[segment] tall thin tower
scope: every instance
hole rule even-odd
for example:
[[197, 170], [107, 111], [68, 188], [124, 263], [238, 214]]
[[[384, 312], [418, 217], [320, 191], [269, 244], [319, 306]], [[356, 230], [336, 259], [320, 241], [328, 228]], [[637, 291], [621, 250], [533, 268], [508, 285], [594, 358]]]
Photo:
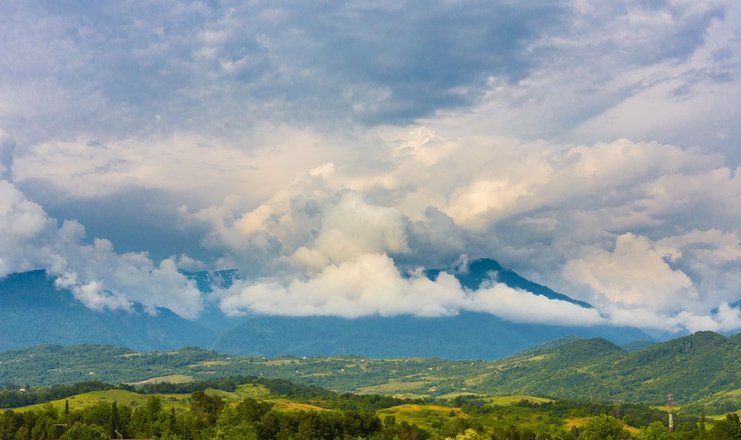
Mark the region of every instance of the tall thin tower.
[[673, 394], [669, 391], [668, 398], [668, 429], [670, 433], [673, 432]]

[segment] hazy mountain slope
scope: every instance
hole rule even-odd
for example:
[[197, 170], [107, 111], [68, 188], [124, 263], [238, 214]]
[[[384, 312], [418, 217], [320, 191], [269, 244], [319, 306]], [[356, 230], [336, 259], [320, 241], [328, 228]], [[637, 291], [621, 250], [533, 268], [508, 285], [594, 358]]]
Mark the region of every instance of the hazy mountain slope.
[[[617, 343], [652, 339], [640, 330], [621, 327], [593, 327], [561, 326], [513, 323], [488, 314], [478, 313], [462, 313], [456, 317], [418, 318], [410, 316], [382, 317], [373, 316], [353, 320], [329, 317], [297, 317], [251, 316], [242, 324], [222, 334], [212, 346], [217, 350], [237, 354], [279, 355], [286, 354], [313, 355], [358, 354], [375, 357], [419, 356], [435, 356], [452, 359], [491, 359], [503, 357], [542, 343], [564, 336], [603, 337]], [[495, 280], [514, 288], [524, 290], [553, 299], [566, 301], [588, 308], [592, 306], [528, 280], [491, 259], [478, 259], [461, 266], [444, 269], [456, 276], [465, 288], [477, 289], [485, 282]], [[427, 277], [435, 278], [442, 270], [427, 270]]]
[[382, 317], [373, 316], [355, 319], [347, 319], [332, 317], [292, 317], [252, 316], [241, 325], [219, 337], [213, 347], [219, 351], [236, 354], [266, 355], [270, 356], [287, 354], [306, 355], [360, 354], [371, 357], [432, 356], [454, 359], [492, 359], [499, 358], [556, 338], [572, 335], [587, 337], [601, 336], [609, 337], [617, 342], [626, 342], [647, 337], [640, 330], [609, 327], [574, 327], [511, 323], [489, 314], [479, 313], [462, 313], [454, 317], [422, 318], [410, 316]]
[[40, 344], [65, 344], [98, 343], [119, 345], [148, 350], [181, 347], [187, 345], [208, 345], [213, 339], [211, 332], [198, 324], [181, 318], [167, 309], [159, 309], [156, 316], [144, 312], [141, 306], [135, 306], [133, 313], [90, 310], [75, 299], [70, 291], [55, 288], [52, 280], [42, 271], [33, 271], [8, 276], [0, 280], [0, 349], [9, 349]]
[[[463, 313], [457, 316], [438, 318], [420, 318], [409, 316], [386, 317], [372, 316], [352, 320], [334, 317], [284, 317], [255, 315], [237, 319], [224, 316], [210, 298], [213, 287], [229, 287], [240, 275], [233, 270], [207, 272], [184, 272], [204, 293], [206, 308], [196, 322], [185, 320], [166, 309], [160, 309], [156, 316], [149, 315], [139, 307], [132, 313], [89, 310], [76, 300], [69, 291], [55, 289], [52, 281], [41, 271], [10, 275], [0, 281], [0, 350], [39, 344], [64, 344], [97, 343], [122, 345], [137, 349], [161, 349], [195, 345], [215, 348], [227, 353], [270, 355], [288, 354], [309, 355], [357, 354], [376, 357], [407, 356], [436, 356], [453, 359], [488, 359], [499, 358], [557, 338], [568, 336], [603, 337], [617, 343], [650, 338], [638, 329], [607, 327], [578, 327], [512, 323], [488, 314], [476, 313]], [[591, 306], [528, 280], [488, 259], [469, 261], [465, 266], [448, 268], [468, 289], [476, 289], [483, 283], [494, 279], [515, 288], [586, 307]], [[427, 276], [435, 278], [441, 270], [429, 270]]]

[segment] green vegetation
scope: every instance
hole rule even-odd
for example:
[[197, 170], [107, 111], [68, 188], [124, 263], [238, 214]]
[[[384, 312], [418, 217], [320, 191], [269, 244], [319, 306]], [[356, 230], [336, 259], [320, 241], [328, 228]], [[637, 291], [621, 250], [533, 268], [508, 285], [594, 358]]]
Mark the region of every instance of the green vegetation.
[[[531, 439], [630, 439], [633, 433], [640, 439], [738, 439], [741, 433], [738, 416], [733, 414], [715, 422], [679, 415], [676, 419], [677, 432], [669, 434], [663, 424], [665, 413], [643, 405], [566, 401], [520, 396], [490, 396], [463, 395], [428, 402], [399, 400], [385, 396], [338, 394], [317, 387], [293, 384], [288, 381], [254, 378], [226, 378], [219, 381], [170, 384], [190, 389], [205, 389], [187, 394], [157, 394], [151, 387], [158, 384], [143, 384], [131, 389], [123, 389], [101, 384], [106, 389], [78, 394], [65, 399], [5, 411], [0, 414], [0, 440], [35, 439], [72, 439], [77, 440], [125, 437], [175, 440], [194, 439], [208, 440], [251, 439], [368, 439], [383, 440], [406, 439]], [[216, 384], [231, 391], [204, 387]]]
[[[141, 353], [110, 346], [43, 346], [0, 354], [0, 409], [0, 440], [100, 438], [101, 430], [111, 439], [117, 430], [125, 436], [168, 439], [303, 439], [307, 438], [430, 439], [579, 439], [602, 438], [625, 439], [741, 439], [738, 415], [741, 405], [741, 336], [726, 337], [710, 332], [703, 332], [629, 352], [603, 339], [565, 339], [501, 361], [452, 361], [433, 358], [375, 359], [356, 356], [314, 357], [237, 357], [197, 348], [161, 352]], [[674, 434], [666, 431], [665, 395], [673, 391], [676, 405]]]
[[112, 383], [138, 383], [160, 387], [152, 389], [162, 393], [191, 392], [195, 390], [179, 389], [172, 384], [189, 378], [200, 381], [229, 376], [273, 377], [343, 393], [380, 394], [406, 398], [447, 398], [463, 395], [545, 396], [556, 399], [581, 399], [640, 403], [662, 405], [669, 390], [674, 393], [676, 403], [692, 414], [723, 414], [741, 409], [741, 334], [729, 338], [710, 332], [702, 332], [663, 343], [650, 345], [638, 351], [629, 352], [603, 339], [569, 339], [499, 361], [452, 361], [433, 358], [375, 359], [356, 356], [316, 357], [237, 357], [196, 348], [185, 348], [174, 351], [141, 353], [109, 346], [42, 346], [24, 350], [0, 353], [0, 383], [12, 389], [96, 380]]

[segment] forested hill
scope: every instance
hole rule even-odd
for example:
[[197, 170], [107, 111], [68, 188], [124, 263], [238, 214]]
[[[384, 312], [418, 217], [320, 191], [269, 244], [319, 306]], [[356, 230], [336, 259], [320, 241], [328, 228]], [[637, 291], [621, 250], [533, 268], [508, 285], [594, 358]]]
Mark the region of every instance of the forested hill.
[[653, 345], [641, 350], [629, 352], [604, 339], [573, 339], [496, 362], [474, 361], [452, 361], [433, 358], [377, 359], [353, 356], [329, 357], [282, 357], [278, 358], [229, 356], [192, 347], [175, 351], [142, 353], [109, 346], [42, 346], [29, 349], [0, 353], [0, 383], [11, 382], [17, 386], [69, 383], [93, 379], [112, 383], [140, 381], [153, 378], [178, 376], [193, 379], [206, 379], [235, 375], [248, 375], [289, 379], [297, 383], [319, 386], [340, 392], [378, 393], [420, 397], [470, 393], [497, 394], [528, 394], [570, 399], [584, 399], [662, 404], [668, 392], [673, 392], [677, 403], [702, 410], [703, 406], [719, 412], [741, 409], [741, 334], [729, 338], [712, 332], [699, 332], [692, 335]]

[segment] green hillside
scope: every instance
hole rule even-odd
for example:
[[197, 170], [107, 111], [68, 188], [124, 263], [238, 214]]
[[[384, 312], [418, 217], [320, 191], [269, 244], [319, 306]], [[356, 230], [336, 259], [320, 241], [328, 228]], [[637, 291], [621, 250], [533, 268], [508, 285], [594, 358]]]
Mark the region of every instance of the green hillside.
[[[401, 400], [379, 395], [338, 394], [316, 387], [294, 384], [285, 380], [238, 377], [206, 382], [182, 382], [180, 377], [174, 377], [176, 383], [158, 381], [116, 388], [109, 384], [91, 382], [68, 385], [68, 389], [80, 389], [95, 385], [103, 389], [79, 393], [41, 403], [6, 409], [0, 418], [0, 433], [6, 438], [58, 438], [63, 431], [77, 434], [73, 427], [78, 424], [80, 430], [98, 426], [109, 432], [118, 431], [130, 435], [168, 439], [198, 438], [203, 439], [302, 439], [306, 438], [439, 439], [453, 438], [464, 433], [495, 439], [577, 438], [588, 427], [607, 418], [628, 432], [637, 433], [651, 425], [665, 424], [665, 411], [638, 404], [556, 400], [524, 395], [491, 396], [462, 395], [425, 400]], [[687, 415], [679, 411], [674, 420], [680, 439], [706, 438], [696, 416]], [[706, 430], [711, 434], [736, 425], [719, 415], [706, 418]], [[49, 388], [35, 388], [24, 392], [40, 396], [52, 394]]]
[[177, 375], [198, 380], [237, 375], [288, 379], [297, 383], [318, 386], [338, 392], [377, 393], [417, 398], [465, 395], [534, 395], [565, 399], [587, 399], [600, 401], [635, 402], [657, 405], [664, 404], [668, 392], [673, 392], [676, 403], [692, 408], [698, 413], [704, 409], [709, 413], [741, 409], [741, 340], [739, 335], [729, 338], [710, 332], [699, 332], [692, 335], [648, 346], [641, 350], [629, 352], [603, 339], [570, 339], [500, 361], [451, 361], [432, 358], [376, 359], [354, 356], [326, 357], [237, 357], [195, 348], [187, 348], [175, 351], [142, 353], [108, 346], [43, 346], [25, 350], [0, 353], [0, 383], [13, 383], [16, 387], [78, 382], [93, 379], [111, 383], [130, 383]]
[[[663, 412], [640, 405], [616, 405], [594, 402], [559, 401], [523, 395], [490, 397], [462, 396], [424, 401], [401, 400], [379, 395], [338, 394], [321, 388], [298, 385], [282, 380], [243, 377], [226, 379], [218, 382], [154, 382], [118, 388], [102, 383], [70, 384], [69, 390], [97, 386], [104, 389], [83, 392], [35, 404], [15, 407], [6, 412], [0, 423], [18, 418], [7, 414], [19, 414], [23, 417], [30, 417], [31, 423], [45, 417], [59, 417], [66, 423], [89, 417], [103, 427], [114, 403], [119, 414], [128, 414], [116, 422], [129, 431], [146, 427], [136, 423], [127, 427], [126, 419], [131, 420], [144, 413], [159, 411], [170, 416], [170, 422], [181, 420], [188, 426], [187, 420], [200, 403], [205, 406], [197, 411], [213, 410], [216, 418], [221, 411], [239, 411], [245, 404], [250, 410], [246, 413], [271, 409], [278, 412], [309, 412], [314, 414], [328, 412], [343, 418], [355, 413], [383, 420], [387, 428], [395, 425], [411, 427], [416, 426], [422, 434], [437, 438], [456, 434], [472, 428], [480, 432], [504, 432], [516, 425], [518, 430], [545, 433], [551, 436], [565, 436], [576, 420], [585, 421], [618, 408], [625, 423], [633, 430], [663, 418]], [[51, 389], [35, 388], [24, 392], [42, 397], [53, 393]], [[276, 413], [275, 418], [296, 417], [292, 415], [281, 416]], [[196, 391], [192, 393], [178, 392], [186, 389]], [[233, 422], [231, 418], [224, 421], [227, 425]], [[280, 421], [269, 420], [280, 425]], [[7, 392], [0, 397], [8, 397]]]

